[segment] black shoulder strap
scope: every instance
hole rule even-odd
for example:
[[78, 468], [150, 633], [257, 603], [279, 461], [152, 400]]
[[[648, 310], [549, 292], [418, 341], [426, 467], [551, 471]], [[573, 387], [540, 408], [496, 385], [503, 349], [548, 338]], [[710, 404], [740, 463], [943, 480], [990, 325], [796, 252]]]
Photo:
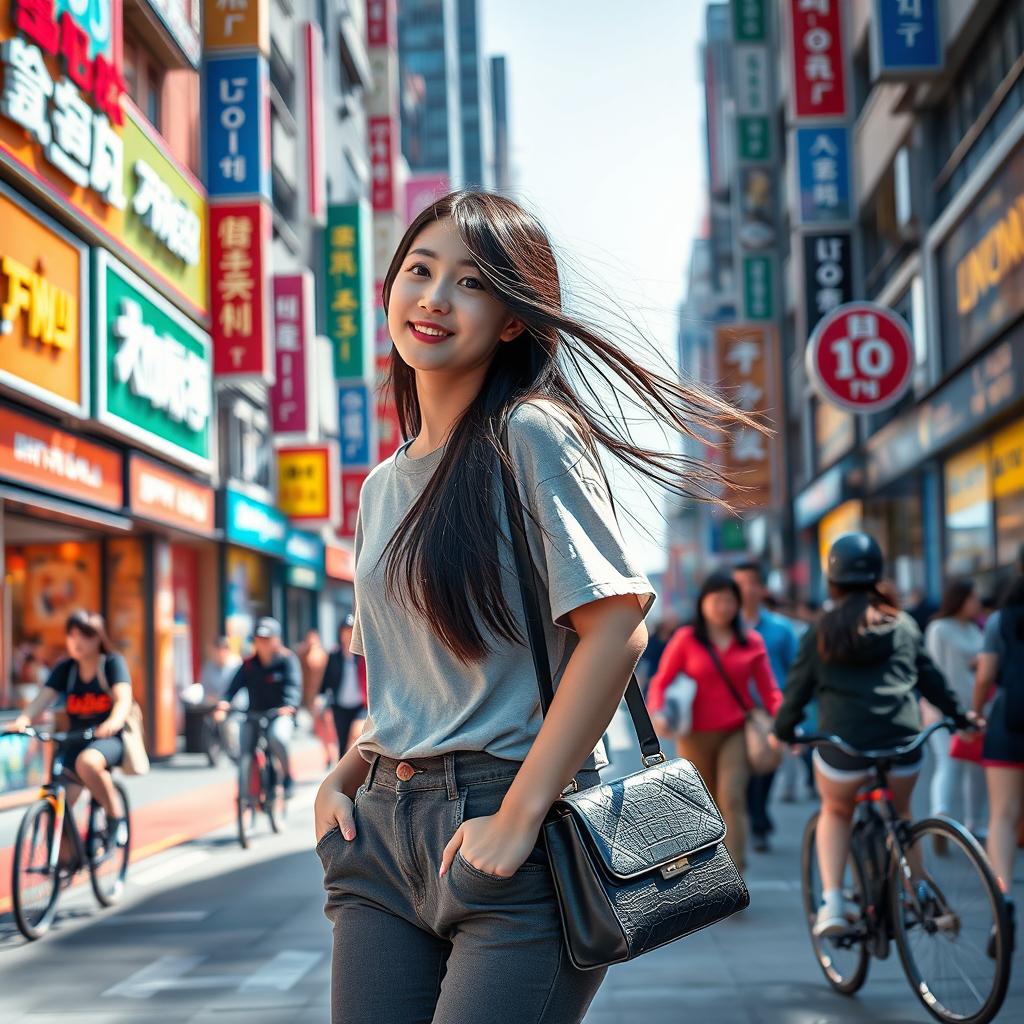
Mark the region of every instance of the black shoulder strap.
[[[506, 463], [502, 460], [501, 465], [505, 503], [518, 574], [527, 629], [540, 695], [542, 710], [546, 714], [553, 698], [553, 685], [538, 591], [536, 571], [529, 549], [523, 512], [515, 480]], [[661, 748], [634, 673], [625, 691], [625, 699], [644, 758], [661, 756]], [[507, 420], [502, 433], [502, 447], [511, 462]]]
[[708, 646], [708, 650], [717, 670], [725, 683], [730, 692], [745, 714], [750, 712], [751, 708], [744, 703], [737, 689], [728, 674], [712, 641]]

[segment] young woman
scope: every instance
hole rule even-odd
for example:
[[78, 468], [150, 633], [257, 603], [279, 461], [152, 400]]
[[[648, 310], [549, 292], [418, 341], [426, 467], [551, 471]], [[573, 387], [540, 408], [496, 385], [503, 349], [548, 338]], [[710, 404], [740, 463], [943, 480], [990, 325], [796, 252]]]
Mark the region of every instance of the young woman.
[[[362, 490], [356, 538], [355, 622], [351, 649], [366, 658], [369, 713], [360, 739], [325, 780], [315, 802], [316, 831], [334, 932], [332, 1007], [334, 1023], [565, 1024], [581, 1020], [605, 973], [576, 971], [568, 958], [539, 829], [551, 804], [574, 778], [582, 788], [597, 782], [598, 746], [646, 642], [644, 620], [654, 594], [624, 549], [600, 463], [600, 448], [678, 491], [695, 479], [707, 485], [713, 471], [677, 456], [639, 449], [604, 411], [615, 405], [610, 381], [615, 381], [670, 429], [686, 433], [698, 422], [708, 429], [743, 416], [698, 389], [644, 370], [596, 330], [562, 309], [557, 265], [547, 236], [535, 218], [503, 196], [469, 190], [440, 199], [413, 220], [384, 281], [383, 298], [392, 340], [391, 379], [404, 437], [413, 438], [369, 475]], [[540, 588], [556, 692], [547, 716], [542, 716], [510, 541], [499, 460], [506, 426], [510, 457]]]
[[[982, 632], [975, 621], [981, 613], [981, 603], [971, 580], [952, 580], [946, 586], [939, 609], [925, 630], [925, 645], [927, 652], [964, 707], [970, 707], [978, 658], [982, 648]], [[986, 788], [984, 770], [979, 764], [950, 757], [950, 737], [945, 731], [932, 734], [929, 743], [936, 764], [930, 790], [930, 813], [952, 816], [977, 835], [985, 831], [985, 800]], [[927, 726], [942, 715], [927, 702], [923, 708], [923, 724]]]
[[[837, 736], [858, 749], [887, 749], [909, 742], [921, 729], [918, 693], [964, 728], [970, 724], [955, 696], [925, 651], [919, 629], [909, 615], [898, 610], [878, 586], [882, 578], [883, 555], [876, 541], [865, 533], [850, 533], [837, 538], [829, 552], [826, 569], [833, 606], [802, 638], [784, 690], [784, 701], [776, 719], [775, 733], [781, 741], [793, 743], [807, 702], [818, 699], [818, 733]], [[823, 898], [814, 927], [815, 935], [839, 935], [849, 927], [841, 892], [856, 793], [870, 775], [870, 761], [852, 757], [832, 746], [816, 746], [813, 758], [816, 783], [822, 802], [816, 837]], [[924, 754], [920, 749], [896, 761], [888, 776], [897, 812], [909, 818], [911, 797]]]
[[658, 711], [662, 708], [666, 689], [682, 673], [697, 682], [689, 734], [677, 738], [678, 755], [691, 761], [702, 775], [727, 823], [726, 845], [739, 870], [745, 865], [748, 825], [747, 786], [750, 775], [744, 735], [745, 713], [753, 704], [749, 683], [754, 682], [762, 706], [774, 716], [782, 699], [762, 637], [742, 624], [740, 589], [731, 573], [712, 573], [705, 581], [698, 596], [694, 623], [679, 630], [668, 643], [648, 692], [648, 700], [658, 732], [667, 735], [666, 723]]
[[980, 715], [994, 691], [996, 696], [988, 714], [982, 757], [988, 789], [989, 813], [987, 852], [1007, 901], [1011, 916], [1011, 925], [1015, 927], [1015, 908], [1010, 894], [1020, 826], [1024, 817], [1024, 681], [1021, 677], [1021, 666], [1024, 659], [1024, 575], [1020, 575], [1010, 587], [999, 609], [985, 623], [982, 653], [979, 657], [972, 703], [972, 710]]
[[67, 799], [70, 805], [76, 802], [84, 785], [106, 812], [109, 838], [118, 843], [126, 842], [127, 833], [120, 801], [109, 771], [120, 764], [124, 751], [121, 734], [132, 706], [132, 689], [128, 667], [123, 657], [112, 650], [101, 616], [81, 611], [71, 615], [66, 622], [66, 644], [68, 656], [54, 667], [40, 693], [11, 724], [14, 731], [21, 731], [61, 696], [65, 696], [70, 731], [93, 730], [94, 736], [90, 741], [71, 737], [60, 749], [69, 782]]

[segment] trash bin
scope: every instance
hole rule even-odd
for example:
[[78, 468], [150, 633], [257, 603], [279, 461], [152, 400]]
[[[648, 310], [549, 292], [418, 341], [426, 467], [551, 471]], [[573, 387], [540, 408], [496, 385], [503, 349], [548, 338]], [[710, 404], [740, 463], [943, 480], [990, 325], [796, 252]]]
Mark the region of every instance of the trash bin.
[[207, 746], [204, 721], [216, 705], [212, 703], [204, 703], [200, 704], [185, 704], [185, 712], [184, 733], [186, 753], [207, 753]]

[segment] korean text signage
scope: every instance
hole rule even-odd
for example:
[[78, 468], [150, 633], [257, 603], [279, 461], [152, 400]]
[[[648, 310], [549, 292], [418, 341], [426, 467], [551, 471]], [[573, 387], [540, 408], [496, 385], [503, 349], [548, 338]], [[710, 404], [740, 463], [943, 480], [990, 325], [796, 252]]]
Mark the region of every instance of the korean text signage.
[[265, 55], [269, 55], [269, 0], [204, 0], [204, 47], [207, 52], [242, 48], [257, 48]]
[[312, 274], [307, 271], [302, 273], [274, 275], [273, 280], [272, 309], [275, 345], [276, 381], [271, 391], [270, 401], [273, 432], [278, 433], [314, 434], [316, 430], [314, 371], [314, 283]]
[[362, 487], [370, 471], [368, 468], [360, 470], [347, 470], [342, 473], [341, 484], [342, 493], [341, 497], [342, 505], [341, 516], [342, 520], [338, 535], [345, 538], [354, 538], [358, 514], [359, 500]]
[[992, 439], [991, 448], [994, 486], [994, 497], [1001, 498], [1024, 491], [1024, 422], [1018, 421], [1011, 426], [997, 433]]
[[289, 585], [313, 589], [319, 588], [323, 584], [324, 572], [324, 542], [316, 535], [297, 530], [289, 530], [285, 541], [285, 559], [288, 566], [287, 579]]
[[770, 0], [732, 0], [733, 32], [733, 39], [738, 42], [748, 42], [763, 43], [767, 41], [767, 16], [766, 7]]
[[340, 511], [340, 493], [338, 467], [339, 458], [336, 444], [329, 442], [303, 446], [282, 446], [277, 449], [278, 489], [278, 507], [290, 519], [310, 526], [337, 525]]
[[[716, 374], [722, 388], [729, 393], [734, 403], [747, 412], [762, 416], [772, 411], [774, 404], [774, 369], [771, 362], [775, 331], [768, 325], [752, 324], [721, 327], [715, 331]], [[751, 427], [739, 426], [732, 429], [723, 449], [723, 459], [727, 472], [747, 490], [737, 492], [732, 498], [737, 504], [750, 508], [763, 508], [772, 505], [775, 497], [773, 481], [774, 448], [767, 437]]]
[[129, 507], [134, 514], [194, 533], [210, 535], [214, 532], [215, 506], [213, 489], [147, 459], [132, 454], [129, 467]]
[[793, 111], [797, 119], [822, 118], [844, 118], [847, 113], [846, 83], [842, 31], [841, 0], [789, 0], [793, 94]]
[[909, 329], [903, 319], [890, 309], [872, 303], [856, 302], [839, 307], [820, 321], [811, 336], [806, 355], [808, 376], [824, 400], [854, 412], [873, 413], [893, 405], [901, 399], [909, 387], [913, 369], [913, 344]]
[[836, 232], [807, 234], [803, 237], [805, 321], [809, 331], [824, 316], [853, 299], [852, 274], [852, 237], [850, 232]]
[[341, 444], [341, 457], [343, 466], [362, 467], [372, 465], [371, 450], [371, 411], [373, 407], [370, 387], [363, 383], [345, 383], [338, 388], [338, 398]]
[[799, 186], [799, 200], [798, 207], [800, 219], [804, 224], [813, 224], [848, 221], [852, 218], [848, 141], [849, 132], [845, 126], [800, 127], [796, 131], [797, 166]]
[[1022, 144], [1003, 166], [981, 197], [941, 244], [938, 250], [944, 350], [949, 369], [977, 350], [1024, 313], [1024, 148]]
[[398, 141], [396, 120], [389, 116], [376, 116], [368, 119], [368, 130], [371, 166], [371, 189], [372, 207], [375, 212], [387, 212], [396, 208], [396, 193], [394, 177], [395, 157]]
[[370, 268], [368, 251], [372, 242], [368, 211], [361, 203], [329, 206], [326, 236], [326, 317], [327, 333], [334, 351], [335, 377], [340, 378], [361, 378], [365, 375], [370, 354], [366, 338], [371, 318], [367, 293]]
[[211, 282], [211, 304], [215, 375], [240, 379], [269, 379], [272, 372], [269, 349], [267, 268], [270, 256], [271, 221], [268, 207], [258, 201], [212, 205], [209, 214]]
[[872, 50], [873, 62], [879, 75], [888, 78], [900, 78], [916, 73], [931, 73], [941, 70], [943, 64], [940, 25], [939, 0], [875, 0], [874, 6]]
[[102, 423], [187, 466], [203, 472], [210, 472], [213, 403], [210, 338], [116, 259], [102, 250], [95, 250], [96, 299], [95, 304], [95, 417]]
[[0, 385], [64, 412], [84, 417], [88, 409], [88, 249], [20, 197], [0, 186]]
[[270, 199], [269, 120], [269, 72], [267, 62], [260, 54], [208, 57], [205, 66], [207, 149], [206, 180], [210, 197], [256, 195]]
[[228, 486], [225, 491], [224, 524], [226, 538], [231, 542], [282, 558], [285, 554], [285, 545], [288, 529], [286, 519], [277, 509], [251, 498]]
[[120, 454], [103, 446], [79, 438], [36, 419], [8, 409], [0, 408], [0, 477], [46, 491], [53, 492], [111, 510], [120, 510], [123, 505], [123, 464]]
[[380, 47], [397, 46], [396, 17], [396, 0], [367, 0], [367, 44], [369, 48]]

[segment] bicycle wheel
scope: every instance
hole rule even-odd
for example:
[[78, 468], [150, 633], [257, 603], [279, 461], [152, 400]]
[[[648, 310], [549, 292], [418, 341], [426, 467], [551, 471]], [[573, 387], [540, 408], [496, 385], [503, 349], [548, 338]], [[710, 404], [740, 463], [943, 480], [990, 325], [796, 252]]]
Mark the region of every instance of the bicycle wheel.
[[95, 896], [101, 906], [108, 907], [117, 903], [122, 896], [130, 858], [131, 834], [131, 822], [129, 805], [125, 789], [119, 782], [115, 782], [124, 812], [126, 834], [124, 845], [111, 841], [108, 846], [106, 835], [108, 820], [105, 811], [95, 800], [91, 800], [86, 847], [89, 860], [90, 879]]
[[278, 772], [275, 766], [273, 757], [269, 753], [265, 756], [263, 768], [263, 809], [267, 816], [271, 829], [275, 834], [281, 832], [281, 824], [284, 818], [284, 808], [283, 787], [278, 781]]
[[28, 940], [38, 939], [49, 929], [55, 913], [59, 891], [58, 871], [50, 869], [50, 856], [56, 823], [55, 810], [47, 800], [40, 800], [28, 809], [19, 827], [13, 858], [12, 885], [12, 904], [17, 927]]
[[239, 787], [237, 803], [237, 826], [239, 842], [243, 849], [248, 849], [254, 828], [256, 812], [260, 804], [260, 796], [261, 786], [259, 769], [253, 755], [241, 755], [239, 762]]
[[863, 870], [851, 850], [842, 888], [846, 902], [859, 908], [860, 914], [857, 922], [851, 922], [851, 931], [847, 935], [828, 937], [815, 937], [813, 927], [822, 896], [822, 892], [816, 847], [816, 831], [819, 814], [814, 814], [807, 823], [802, 843], [801, 872], [803, 903], [813, 950], [816, 958], [829, 984], [841, 994], [851, 995], [860, 989], [867, 977], [870, 955], [864, 941], [866, 927], [863, 915], [866, 902]]
[[[964, 1024], [986, 1024], [993, 1019], [1003, 1003], [1008, 985], [1011, 955], [1005, 904], [984, 852], [970, 833], [958, 823], [942, 818], [929, 818], [912, 825], [905, 847], [905, 863], [894, 863], [890, 888], [892, 924], [903, 967], [910, 984], [926, 1009], [940, 1021]], [[939, 857], [936, 846], [946, 851]]]

